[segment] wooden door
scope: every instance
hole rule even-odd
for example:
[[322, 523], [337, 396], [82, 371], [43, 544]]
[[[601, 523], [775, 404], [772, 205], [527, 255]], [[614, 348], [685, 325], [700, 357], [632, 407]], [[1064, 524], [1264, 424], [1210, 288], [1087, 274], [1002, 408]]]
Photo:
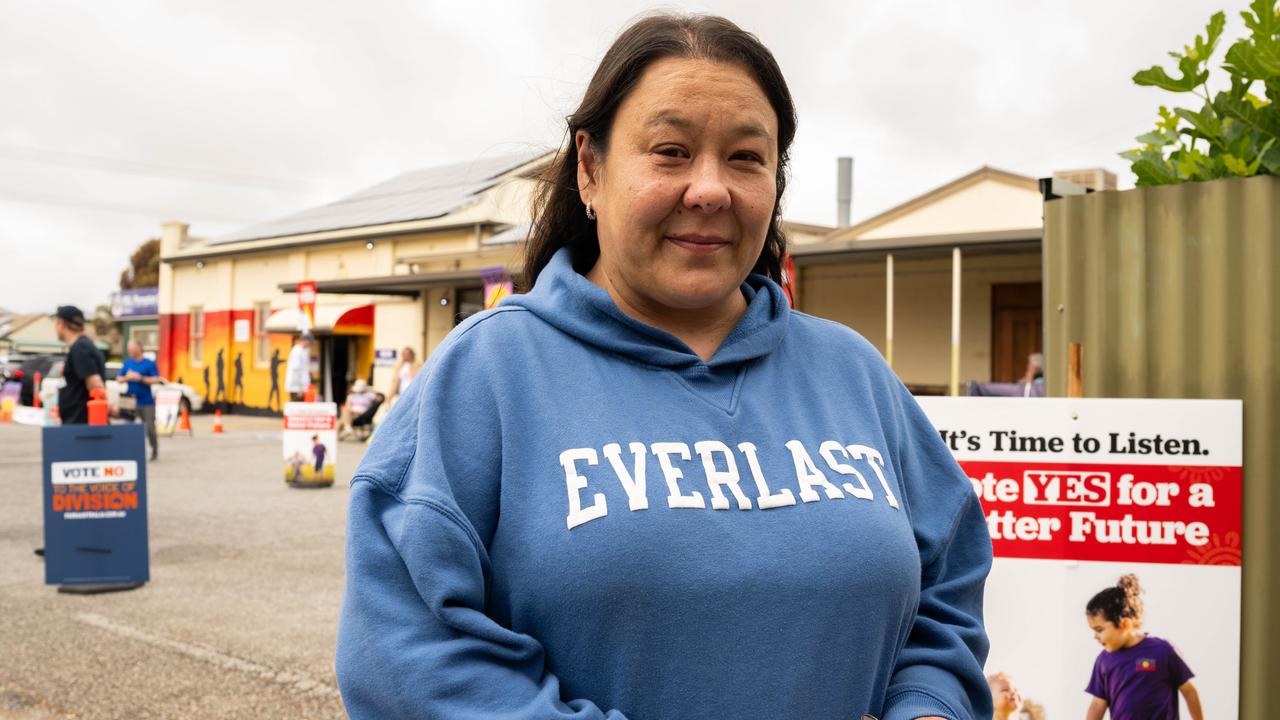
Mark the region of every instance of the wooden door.
[[1023, 283], [997, 284], [992, 286], [992, 357], [991, 380], [997, 382], [1016, 382], [1022, 378], [1026, 370], [1028, 354], [1043, 351], [1042, 284], [1038, 283]]

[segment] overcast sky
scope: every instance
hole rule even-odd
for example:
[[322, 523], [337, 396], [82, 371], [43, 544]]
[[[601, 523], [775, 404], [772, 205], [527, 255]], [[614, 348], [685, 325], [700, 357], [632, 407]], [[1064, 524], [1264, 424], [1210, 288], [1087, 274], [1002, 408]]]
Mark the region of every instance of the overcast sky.
[[986, 164], [1035, 177], [1066, 168], [1106, 166], [1132, 186], [1126, 164], [1115, 155], [1152, 126], [1157, 106], [1179, 98], [1130, 83], [1133, 71], [1168, 60], [1165, 52], [1189, 42], [1216, 9], [1228, 10], [1228, 39], [1242, 33], [1241, 0], [1230, 6], [1198, 0], [1131, 0], [908, 2], [893, 0], [774, 3], [726, 1], [684, 5], [612, 1], [478, 2], [269, 0], [64, 2], [0, 0], [0, 309], [44, 312], [63, 302], [90, 308], [107, 301], [131, 252], [170, 219], [187, 220], [194, 235], [210, 237], [341, 197], [404, 171], [556, 144], [600, 56], [628, 19], [653, 8], [718, 12], [756, 34], [774, 51], [796, 100], [800, 119], [786, 204], [787, 219], [834, 225], [836, 156], [855, 156], [854, 221], [867, 217]]

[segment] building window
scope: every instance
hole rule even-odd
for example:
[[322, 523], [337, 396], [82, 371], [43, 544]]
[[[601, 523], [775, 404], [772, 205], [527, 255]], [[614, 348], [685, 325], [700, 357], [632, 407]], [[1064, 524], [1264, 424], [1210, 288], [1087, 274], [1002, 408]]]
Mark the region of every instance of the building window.
[[459, 288], [456, 292], [457, 311], [454, 318], [455, 327], [472, 315], [484, 309], [484, 289], [479, 287]]
[[189, 364], [193, 367], [203, 367], [204, 349], [205, 321], [203, 308], [199, 306], [192, 306], [189, 310], [190, 323], [189, 328]]
[[263, 367], [270, 366], [270, 339], [266, 327], [271, 311], [270, 302], [259, 302], [254, 304], [253, 332], [254, 340], [254, 361], [256, 366]]
[[129, 340], [138, 342], [141, 346], [144, 353], [149, 352], [154, 354], [159, 348], [159, 338], [158, 327], [155, 325], [142, 325], [133, 327], [130, 333]]

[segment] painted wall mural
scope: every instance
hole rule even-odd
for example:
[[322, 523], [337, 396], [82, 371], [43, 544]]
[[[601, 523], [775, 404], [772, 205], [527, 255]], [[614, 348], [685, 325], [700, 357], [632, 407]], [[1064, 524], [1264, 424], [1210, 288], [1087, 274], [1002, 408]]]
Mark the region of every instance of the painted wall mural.
[[[288, 396], [284, 389], [284, 377], [293, 336], [288, 333], [257, 334], [252, 310], [205, 311], [203, 336], [199, 340], [192, 337], [192, 319], [189, 313], [161, 315], [158, 366], [163, 376], [190, 386], [204, 397], [207, 408], [220, 408], [226, 411], [240, 410], [281, 412]], [[366, 312], [356, 313], [351, 322], [341, 322], [332, 331], [337, 335], [354, 335], [364, 342], [357, 342], [355, 377], [367, 377], [372, 360], [372, 307]], [[267, 344], [265, 363], [256, 362], [254, 346], [262, 336]], [[312, 380], [320, 387], [320, 368], [315, 359], [318, 354], [318, 345], [313, 345]], [[237, 321], [248, 324], [249, 332], [237, 339], [234, 332]]]

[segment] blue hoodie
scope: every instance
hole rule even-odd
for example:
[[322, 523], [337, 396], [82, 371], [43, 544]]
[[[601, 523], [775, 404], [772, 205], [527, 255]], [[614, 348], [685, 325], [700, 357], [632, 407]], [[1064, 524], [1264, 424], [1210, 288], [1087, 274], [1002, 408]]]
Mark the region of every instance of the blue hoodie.
[[623, 315], [605, 292], [575, 272], [563, 249], [543, 271], [534, 290], [463, 322], [433, 354], [426, 369], [378, 432], [351, 483], [345, 589], [338, 640], [337, 673], [347, 711], [355, 718], [695, 720], [912, 718], [935, 715], [957, 720], [991, 716], [991, 701], [982, 670], [988, 644], [982, 624], [982, 590], [992, 557], [989, 536], [972, 488], [928, 420], [869, 343], [843, 326], [790, 310], [780, 287], [754, 274], [743, 285], [749, 309], [710, 360], [704, 363], [682, 340]]

